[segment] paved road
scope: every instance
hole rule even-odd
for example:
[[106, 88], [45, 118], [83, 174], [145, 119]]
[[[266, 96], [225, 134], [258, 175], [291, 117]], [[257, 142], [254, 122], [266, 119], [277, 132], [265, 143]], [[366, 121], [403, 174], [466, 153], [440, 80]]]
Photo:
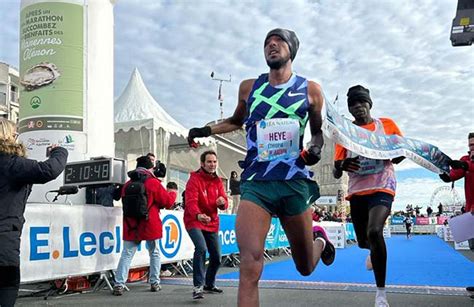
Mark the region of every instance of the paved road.
[[[116, 306], [223, 306], [227, 307], [236, 306], [237, 287], [224, 287], [224, 294], [212, 294], [206, 295], [205, 299], [197, 301], [191, 299], [191, 286], [163, 285], [162, 291], [155, 293], [150, 292], [147, 284], [143, 283], [130, 284], [130, 291], [119, 297], [112, 296], [109, 291], [104, 290], [97, 292], [51, 297], [46, 301], [42, 297], [32, 298], [20, 298], [17, 302], [17, 306]], [[261, 289], [260, 294], [261, 306], [275, 307], [280, 306], [284, 307], [309, 306], [374, 306], [374, 293], [370, 292], [338, 291], [307, 290], [289, 289]], [[426, 295], [398, 293], [388, 293], [388, 299], [392, 307], [402, 306], [431, 307], [463, 307], [474, 307], [474, 301], [468, 297], [466, 291], [466, 296]]]
[[[212, 294], [206, 295], [205, 299], [196, 301], [191, 298], [192, 291], [190, 279], [177, 278], [163, 279], [163, 290], [157, 293], [150, 292], [147, 284], [142, 282], [129, 284], [130, 292], [126, 292], [122, 297], [111, 296], [111, 292], [105, 289], [101, 291], [50, 297], [46, 300], [42, 297], [24, 297], [17, 300], [16, 306], [112, 306], [116, 307], [123, 306], [220, 306], [228, 307], [236, 306], [237, 300], [237, 288], [235, 282], [218, 282], [218, 285], [228, 285], [224, 288], [224, 294]], [[318, 306], [322, 307], [343, 306], [347, 307], [368, 306], [374, 306], [374, 288], [361, 286], [357, 291], [353, 291], [355, 287], [346, 287], [347, 290], [323, 290], [303, 289], [304, 285], [295, 285], [295, 289], [291, 289], [292, 281], [284, 284], [265, 284], [260, 291], [261, 306], [276, 307]], [[411, 294], [409, 289], [397, 289], [388, 287], [388, 299], [391, 307], [407, 307], [411, 306], [422, 307], [474, 307], [474, 299], [470, 299], [468, 293], [459, 288], [453, 290], [454, 295], [444, 295], [450, 291], [442, 290], [443, 295], [437, 294], [420, 294], [420, 289]], [[474, 261], [474, 253], [470, 251], [459, 251], [467, 258]], [[223, 267], [219, 273], [224, 273], [236, 270], [236, 268], [229, 268]], [[432, 287], [422, 293], [437, 293], [436, 288]], [[279, 257], [279, 261], [288, 259], [288, 257]], [[28, 285], [22, 288], [33, 288], [36, 286]], [[326, 285], [315, 286], [323, 289]], [[341, 289], [345, 287], [334, 287]]]

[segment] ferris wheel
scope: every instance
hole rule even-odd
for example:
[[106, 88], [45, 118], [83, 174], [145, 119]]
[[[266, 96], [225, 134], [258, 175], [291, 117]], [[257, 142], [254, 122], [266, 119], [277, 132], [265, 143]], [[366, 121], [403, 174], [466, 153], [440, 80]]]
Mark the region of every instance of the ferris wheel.
[[435, 209], [440, 203], [443, 204], [444, 210], [448, 212], [453, 212], [460, 211], [461, 207], [462, 207], [463, 203], [459, 195], [454, 187], [448, 186], [442, 186], [435, 189], [431, 197], [430, 202], [430, 206]]

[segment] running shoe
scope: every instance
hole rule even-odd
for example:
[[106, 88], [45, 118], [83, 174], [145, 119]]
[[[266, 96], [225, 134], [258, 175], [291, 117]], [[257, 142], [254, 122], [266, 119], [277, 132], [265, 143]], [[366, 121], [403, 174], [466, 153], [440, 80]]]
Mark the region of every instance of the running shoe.
[[375, 305], [373, 306], [378, 307], [388, 307], [390, 306], [386, 298], [387, 297], [377, 297], [375, 301]]
[[211, 293], [223, 293], [223, 290], [215, 286], [204, 286], [203, 290], [206, 292]]
[[193, 289], [193, 293], [192, 295], [193, 299], [203, 299], [204, 297], [203, 287], [201, 286], [197, 287], [194, 287]]
[[328, 266], [332, 264], [334, 261], [336, 252], [333, 244], [329, 240], [325, 231], [322, 227], [318, 226], [313, 226], [313, 238], [315, 239], [319, 238], [323, 238], [326, 244], [321, 254], [321, 259], [324, 264]]

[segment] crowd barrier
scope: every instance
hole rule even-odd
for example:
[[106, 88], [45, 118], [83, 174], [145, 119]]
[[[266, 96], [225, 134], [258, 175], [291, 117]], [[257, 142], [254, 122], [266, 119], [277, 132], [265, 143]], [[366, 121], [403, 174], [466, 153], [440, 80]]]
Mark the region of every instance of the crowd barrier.
[[455, 242], [450, 229], [449, 225], [443, 225], [445, 226], [440, 226], [441, 229], [437, 229], [437, 234], [443, 239], [447, 242], [454, 242], [454, 248], [457, 250], [470, 250], [468, 241], [458, 242], [460, 243]]
[[[411, 218], [413, 225], [443, 225], [443, 223], [449, 218], [446, 216], [434, 216], [430, 217], [411, 217]], [[390, 220], [390, 224], [393, 225], [404, 225], [404, 221], [405, 217], [403, 216], [392, 216]]]
[[[21, 246], [21, 275], [23, 283], [86, 275], [116, 269], [122, 248], [122, 209], [118, 207], [105, 207], [94, 205], [41, 204], [29, 203], [26, 207], [25, 215], [26, 221], [22, 235]], [[161, 210], [161, 216], [163, 223], [163, 237], [160, 242], [161, 260], [163, 264], [192, 259], [194, 247], [190, 238], [184, 227], [182, 211]], [[235, 231], [235, 215], [221, 214], [219, 236], [221, 243], [223, 256], [238, 253], [238, 249]], [[278, 219], [273, 218], [265, 245], [266, 249], [284, 248], [289, 246], [288, 240]], [[149, 255], [142, 241], [132, 262], [132, 267], [141, 267], [149, 265]]]
[[[26, 283], [64, 278], [72, 276], [82, 276], [116, 269], [122, 249], [122, 207], [105, 207], [94, 205], [77, 205], [29, 203], [26, 207], [25, 215], [26, 221], [22, 234], [21, 247], [21, 261], [22, 283]], [[163, 264], [172, 263], [192, 259], [194, 246], [184, 226], [182, 211], [161, 210], [161, 216], [163, 223], [163, 237], [160, 242], [161, 260]], [[235, 254], [239, 252], [236, 239], [235, 226], [236, 215], [221, 214], [219, 236], [223, 256]], [[313, 224], [325, 227], [329, 238], [336, 248], [345, 248], [348, 240], [356, 240], [353, 223], [323, 222]], [[265, 250], [271, 250], [289, 247], [289, 243], [280, 221], [273, 217], [265, 243]], [[142, 241], [130, 267], [143, 267], [149, 265], [149, 255]], [[384, 233], [385, 238], [390, 236], [390, 228], [385, 228]]]

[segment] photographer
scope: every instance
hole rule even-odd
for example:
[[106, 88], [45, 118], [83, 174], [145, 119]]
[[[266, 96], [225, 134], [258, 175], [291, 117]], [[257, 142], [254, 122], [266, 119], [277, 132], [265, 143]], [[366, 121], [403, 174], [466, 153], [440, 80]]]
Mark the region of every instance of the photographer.
[[68, 151], [62, 147], [52, 146], [49, 152], [49, 157], [46, 161], [42, 162], [26, 158], [26, 147], [17, 140], [18, 134], [14, 123], [4, 118], [0, 118], [0, 243], [0, 306], [14, 306], [19, 289], [20, 279], [20, 240], [23, 226], [25, 222], [24, 213], [27, 199], [31, 191], [32, 184], [43, 184], [53, 180], [59, 176], [64, 169], [67, 161]]

